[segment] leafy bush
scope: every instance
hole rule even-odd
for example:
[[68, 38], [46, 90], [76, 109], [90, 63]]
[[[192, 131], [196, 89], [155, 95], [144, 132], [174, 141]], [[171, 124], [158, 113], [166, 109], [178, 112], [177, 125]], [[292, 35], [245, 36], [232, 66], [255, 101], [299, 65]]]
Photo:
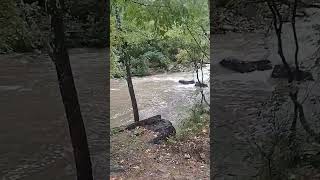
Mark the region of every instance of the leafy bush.
[[154, 68], [166, 69], [167, 70], [169, 63], [170, 65], [170, 60], [162, 53], [158, 51], [149, 51], [145, 53], [140, 57], [143, 59], [148, 60], [149, 64], [149, 67]]
[[23, 31], [22, 20], [19, 16], [18, 14], [18, 10], [15, 3], [13, 1], [9, 0], [2, 0], [0, 4], [0, 34], [0, 48], [2, 53], [13, 51], [14, 47], [18, 45], [23, 38], [20, 36], [24, 34]]
[[180, 136], [184, 136], [191, 133], [197, 133], [201, 131], [209, 122], [209, 113], [202, 104], [196, 104], [191, 108], [191, 112], [189, 118], [188, 118], [183, 122], [182, 123], [180, 127]]
[[149, 74], [148, 60], [144, 58], [131, 58], [131, 64], [132, 70], [132, 74], [136, 76], [144, 76]]
[[115, 51], [114, 53], [115, 49], [113, 48], [111, 48], [110, 55], [110, 76], [115, 78], [119, 78], [124, 76], [124, 72], [121, 70], [119, 61], [118, 56], [117, 58]]
[[[0, 29], [0, 52], [5, 53], [14, 51], [15, 52], [24, 52], [44, 48], [50, 32], [50, 22], [42, 4], [40, 5], [37, 3], [43, 1], [20, 1], [2, 0], [0, 3], [0, 27], [6, 27]], [[71, 0], [73, 1], [66, 1], [65, 28], [66, 26], [66, 41], [68, 47], [105, 47], [106, 45], [108, 33], [105, 25], [105, 21], [101, 7], [98, 12], [96, 8], [96, 3], [92, 3], [88, 1], [82, 2], [78, 2]], [[87, 9], [85, 12], [82, 12], [81, 16], [75, 15], [73, 10], [77, 11]], [[88, 4], [90, 5], [88, 10]]]
[[189, 62], [189, 60], [190, 58], [188, 53], [187, 50], [183, 49], [179, 49], [178, 54], [176, 54], [176, 57], [175, 55], [177, 62], [177, 63], [181, 64], [185, 64], [185, 63]]

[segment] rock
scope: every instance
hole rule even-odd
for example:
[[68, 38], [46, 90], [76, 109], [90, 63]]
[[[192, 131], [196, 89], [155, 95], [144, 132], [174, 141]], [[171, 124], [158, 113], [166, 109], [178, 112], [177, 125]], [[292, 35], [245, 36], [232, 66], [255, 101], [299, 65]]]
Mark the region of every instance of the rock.
[[208, 85], [204, 83], [198, 82], [197, 83], [196, 81], [195, 86], [200, 87], [208, 87]]
[[168, 137], [173, 136], [176, 134], [176, 131], [174, 127], [170, 121], [166, 120], [161, 118], [161, 115], [157, 115], [137, 122], [135, 122], [129, 125], [124, 129], [128, 130], [132, 130], [139, 126], [143, 127], [154, 132], [159, 133], [157, 134], [159, 135], [149, 142], [151, 143], [156, 144], [159, 144], [164, 141], [167, 140]]
[[[281, 64], [279, 64], [274, 66], [271, 76], [273, 78], [279, 78], [281, 79], [288, 78], [288, 72], [286, 68]], [[310, 72], [299, 70], [298, 73], [294, 67], [291, 67], [291, 69], [294, 75], [295, 80], [300, 81], [304, 81], [308, 80], [312, 81], [314, 80], [312, 74]]]
[[272, 69], [272, 65], [270, 61], [268, 60], [250, 61], [242, 61], [238, 59], [231, 57], [229, 57], [224, 59], [219, 63], [224, 67], [233, 70], [237, 72], [243, 73], [252, 72], [257, 70], [260, 71], [268, 70]]
[[193, 80], [188, 81], [186, 80], [179, 80], [179, 83], [184, 84], [194, 84], [196, 82]]

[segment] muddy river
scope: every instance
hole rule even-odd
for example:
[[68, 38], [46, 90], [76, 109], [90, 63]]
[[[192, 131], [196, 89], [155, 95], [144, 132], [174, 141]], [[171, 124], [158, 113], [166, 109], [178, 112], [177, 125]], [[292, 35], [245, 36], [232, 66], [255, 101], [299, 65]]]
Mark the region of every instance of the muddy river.
[[[9, 54], [11, 55], [0, 55], [0, 116], [1, 114], [0, 139], [1, 144], [0, 153], [0, 176], [2, 180], [41, 180], [45, 179], [52, 180], [66, 180], [75, 179], [74, 162], [67, 124], [62, 103], [54, 65], [47, 56], [37, 56], [30, 54]], [[74, 49], [70, 51], [72, 67], [80, 101], [82, 113], [85, 122], [92, 159], [95, 179], [103, 179], [106, 175], [106, 135], [107, 111], [106, 104], [107, 100], [106, 93], [106, 54], [105, 50]]]

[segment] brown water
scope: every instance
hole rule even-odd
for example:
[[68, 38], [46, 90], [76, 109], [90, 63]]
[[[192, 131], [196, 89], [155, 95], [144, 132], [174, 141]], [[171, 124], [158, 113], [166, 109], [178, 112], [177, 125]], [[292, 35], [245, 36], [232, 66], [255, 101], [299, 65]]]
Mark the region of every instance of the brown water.
[[[142, 78], [136, 77], [133, 78], [133, 82], [137, 100], [140, 115], [141, 119], [147, 118], [159, 114], [164, 118], [171, 121], [175, 126], [177, 124], [189, 115], [189, 110], [199, 97], [199, 89], [193, 85], [195, 84], [183, 85], [177, 82], [180, 80], [196, 80], [196, 75], [192, 72], [182, 72], [180, 73], [171, 73], [161, 74], [143, 77]], [[112, 79], [110, 93], [111, 97], [110, 101], [111, 105], [110, 113], [111, 117], [111, 127], [114, 127], [129, 123], [133, 121], [133, 116], [131, 104], [126, 81], [123, 79]], [[208, 84], [209, 82], [209, 64], [203, 68], [204, 74], [204, 82]], [[206, 88], [205, 92], [207, 95], [207, 99], [209, 102], [209, 88]]]
[[[37, 56], [29, 54], [0, 55], [0, 108], [1, 121], [0, 132], [0, 140], [1, 144], [0, 153], [0, 177], [4, 180], [18, 180], [22, 179], [31, 180], [65, 180], [76, 179], [75, 174], [73, 157], [67, 124], [61, 99], [56, 74], [53, 63], [47, 56]], [[106, 175], [106, 170], [107, 166], [106, 159], [107, 111], [106, 104], [107, 100], [106, 93], [106, 80], [107, 76], [106, 71], [107, 53], [103, 50], [74, 49], [70, 51], [72, 68], [80, 101], [82, 113], [85, 123], [94, 169], [95, 179], [103, 179]]]

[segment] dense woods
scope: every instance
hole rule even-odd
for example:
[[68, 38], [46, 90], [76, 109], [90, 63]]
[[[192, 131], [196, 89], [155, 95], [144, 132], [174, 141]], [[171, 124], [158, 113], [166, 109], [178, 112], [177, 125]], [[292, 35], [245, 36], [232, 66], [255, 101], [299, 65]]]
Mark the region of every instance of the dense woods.
[[[22, 1], [18, 0], [16, 1], [4, 0], [0, 2], [1, 17], [0, 22], [0, 26], [5, 28], [1, 28], [0, 37], [0, 53], [13, 52], [26, 52], [45, 49], [50, 29], [50, 26], [47, 15], [45, 11], [45, 1], [37, 1], [33, 0], [27, 1]], [[105, 10], [106, 2], [101, 0], [97, 1], [94, 0], [78, 1], [69, 0], [65, 2], [66, 6], [66, 12], [64, 18], [66, 26], [66, 43], [67, 47], [106, 47], [107, 43], [108, 34], [106, 26], [104, 23], [106, 16]]]
[[[121, 77], [124, 73], [123, 69], [121, 65], [120, 48], [125, 43], [127, 44], [126, 51], [130, 60], [133, 75], [138, 76], [143, 76], [157, 72], [172, 71], [180, 71], [187, 67], [193, 67], [193, 62], [200, 62], [202, 58], [208, 63], [208, 51], [209, 25], [207, 1], [147, 1], [139, 2], [128, 0], [130, 1], [112, 1], [111, 16], [111, 77]], [[122, 31], [118, 31], [117, 27], [121, 18]], [[119, 18], [117, 20], [117, 13]]]

